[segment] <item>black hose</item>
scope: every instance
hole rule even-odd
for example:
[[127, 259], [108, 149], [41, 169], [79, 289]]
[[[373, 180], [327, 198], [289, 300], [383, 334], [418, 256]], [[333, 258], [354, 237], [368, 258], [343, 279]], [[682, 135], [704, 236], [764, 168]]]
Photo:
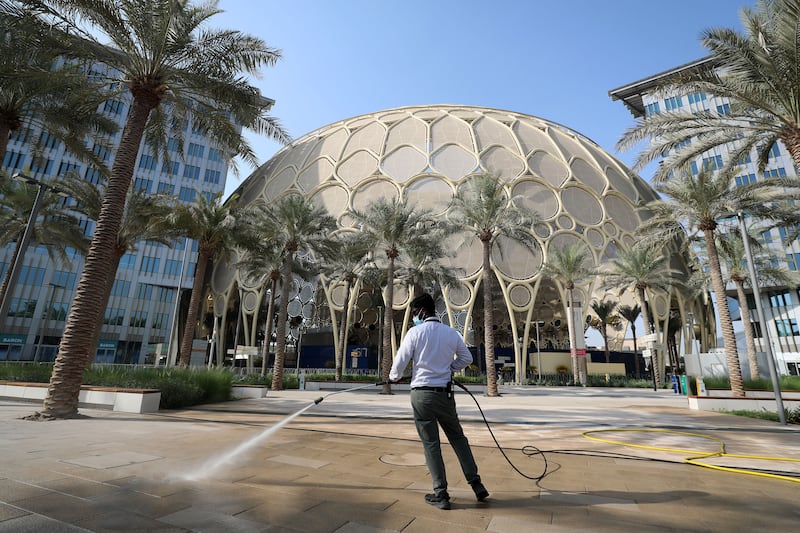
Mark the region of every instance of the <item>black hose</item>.
[[548, 475], [548, 471], [549, 465], [545, 453], [533, 445], [525, 445], [520, 450], [525, 456], [532, 457], [538, 455], [542, 457], [544, 464], [543, 472], [537, 476], [530, 476], [522, 472], [510, 459], [496, 438], [486, 417], [480, 405], [475, 397], [464, 385], [454, 379], [453, 383], [468, 394], [475, 403], [492, 438], [496, 446], [510, 466], [520, 475], [527, 479], [533, 480], [538, 482]]

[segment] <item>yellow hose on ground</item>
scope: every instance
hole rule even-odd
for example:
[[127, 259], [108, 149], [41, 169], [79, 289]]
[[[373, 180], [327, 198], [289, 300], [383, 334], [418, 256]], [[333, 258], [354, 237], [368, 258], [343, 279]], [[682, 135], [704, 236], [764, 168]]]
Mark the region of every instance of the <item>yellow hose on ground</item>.
[[[683, 431], [660, 429], [605, 429], [587, 431], [582, 434], [585, 438], [598, 442], [626, 447], [685, 454], [691, 455], [684, 458], [684, 462], [692, 465], [734, 473], [764, 477], [800, 483], [800, 477], [794, 477], [750, 470], [742, 468], [727, 467], [703, 463], [699, 460], [715, 457], [720, 457], [772, 461], [779, 461], [800, 463], [800, 459], [784, 457], [775, 457], [751, 455], [733, 454], [726, 453], [724, 441], [716, 437]], [[719, 446], [716, 451], [706, 453], [698, 450], [690, 450], [628, 443], [620, 441], [600, 438], [590, 435], [600, 433], [610, 433], [612, 432], [665, 433], [703, 439], [715, 442]]]

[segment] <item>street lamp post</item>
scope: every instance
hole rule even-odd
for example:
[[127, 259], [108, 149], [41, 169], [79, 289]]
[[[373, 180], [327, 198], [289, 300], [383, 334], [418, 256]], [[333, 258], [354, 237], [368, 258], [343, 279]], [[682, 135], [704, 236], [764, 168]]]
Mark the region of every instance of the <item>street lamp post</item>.
[[10, 294], [15, 286], [24, 258], [26, 250], [32, 237], [35, 224], [46, 191], [50, 190], [66, 198], [70, 196], [66, 192], [54, 186], [42, 182], [34, 178], [18, 173], [14, 173], [12, 178], [38, 187], [36, 196], [30, 212], [26, 226], [20, 241], [16, 255], [13, 260], [7, 286], [0, 303], [0, 321], [4, 321], [7, 314], [11, 301]]
[[776, 365], [771, 343], [768, 332], [768, 328], [761, 302], [761, 298], [752, 254], [751, 250], [745, 221], [742, 212], [737, 212], [737, 217], [740, 231], [742, 236], [746, 258], [758, 316], [767, 353], [768, 365], [774, 393], [779, 420], [782, 425], [786, 425], [786, 421], [782, 398]]

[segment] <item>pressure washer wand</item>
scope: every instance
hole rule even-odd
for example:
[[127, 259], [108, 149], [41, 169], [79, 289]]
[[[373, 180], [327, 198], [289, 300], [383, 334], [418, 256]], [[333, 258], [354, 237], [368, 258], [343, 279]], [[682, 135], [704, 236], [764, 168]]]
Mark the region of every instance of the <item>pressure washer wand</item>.
[[326, 398], [332, 395], [341, 393], [354, 391], [363, 389], [375, 386], [381, 386], [385, 384], [385, 382], [378, 382], [376, 383], [372, 383], [365, 385], [346, 389], [339, 391], [335, 391], [323, 397], [322, 396], [314, 400], [314, 404], [317, 405], [322, 402]]

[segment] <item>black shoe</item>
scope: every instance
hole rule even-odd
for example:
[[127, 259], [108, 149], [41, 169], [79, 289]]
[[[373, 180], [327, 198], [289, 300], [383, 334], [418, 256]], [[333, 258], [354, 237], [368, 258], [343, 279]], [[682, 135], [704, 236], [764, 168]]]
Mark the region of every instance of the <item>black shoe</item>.
[[477, 481], [473, 483], [472, 482], [471, 486], [473, 490], [478, 501], [483, 501], [487, 499], [490, 495], [488, 491], [485, 487], [480, 481]]
[[449, 495], [445, 494], [441, 495], [431, 494], [425, 494], [425, 502], [436, 507], [443, 510], [450, 510], [451, 508], [450, 500]]

